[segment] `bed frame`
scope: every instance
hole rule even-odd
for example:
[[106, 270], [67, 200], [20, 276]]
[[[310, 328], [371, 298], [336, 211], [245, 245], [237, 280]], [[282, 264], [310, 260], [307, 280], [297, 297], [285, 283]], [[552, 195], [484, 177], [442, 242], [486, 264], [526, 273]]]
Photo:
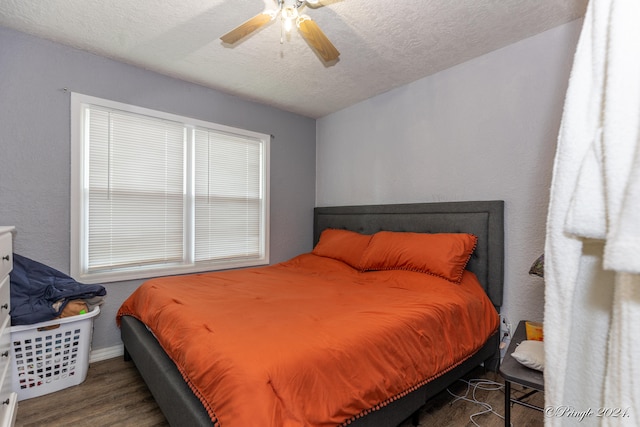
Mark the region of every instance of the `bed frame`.
[[[321, 232], [327, 228], [346, 229], [368, 234], [382, 230], [435, 233], [442, 232], [462, 232], [475, 234], [478, 238], [478, 245], [466, 268], [475, 273], [495, 307], [499, 310], [502, 303], [503, 289], [504, 235], [503, 217], [504, 201], [470, 201], [459, 202], [329, 207], [314, 208], [314, 245], [318, 240]], [[125, 360], [133, 360], [155, 399], [171, 426], [211, 426], [212, 422], [202, 404], [188, 386], [175, 366], [152, 335], [142, 323], [130, 316], [124, 316], [121, 323], [121, 335], [125, 348]], [[486, 368], [495, 370], [499, 362], [499, 334], [495, 333], [481, 349], [463, 363], [406, 396], [352, 422], [349, 426], [364, 427], [392, 427], [415, 415], [427, 400], [439, 393], [456, 380], [483, 363]]]

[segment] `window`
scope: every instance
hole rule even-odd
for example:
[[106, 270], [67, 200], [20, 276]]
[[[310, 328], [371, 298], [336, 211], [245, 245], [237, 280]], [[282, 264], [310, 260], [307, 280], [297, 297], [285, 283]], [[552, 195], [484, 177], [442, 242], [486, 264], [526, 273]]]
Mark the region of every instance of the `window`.
[[89, 283], [124, 280], [174, 274], [268, 264], [268, 216], [269, 136], [74, 93], [72, 97], [71, 258], [71, 273], [76, 279]]

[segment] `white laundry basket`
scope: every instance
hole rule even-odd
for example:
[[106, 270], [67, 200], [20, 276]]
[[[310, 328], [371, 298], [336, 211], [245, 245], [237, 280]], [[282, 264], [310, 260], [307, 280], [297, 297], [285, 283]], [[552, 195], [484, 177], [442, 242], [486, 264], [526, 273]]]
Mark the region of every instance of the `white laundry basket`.
[[83, 382], [87, 376], [89, 358], [93, 329], [93, 319], [100, 311], [99, 307], [95, 307], [91, 312], [84, 314], [62, 318], [30, 325], [10, 327], [13, 372], [12, 377], [13, 388], [17, 393], [19, 401], [51, 393]]

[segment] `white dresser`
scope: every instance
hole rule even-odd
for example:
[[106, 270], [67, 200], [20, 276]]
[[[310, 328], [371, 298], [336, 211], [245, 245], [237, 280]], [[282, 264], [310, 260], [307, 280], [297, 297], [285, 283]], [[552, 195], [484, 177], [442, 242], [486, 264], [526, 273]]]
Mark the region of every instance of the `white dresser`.
[[9, 313], [10, 311], [10, 283], [9, 274], [13, 267], [12, 236], [15, 227], [0, 226], [0, 427], [14, 426], [17, 410], [17, 395], [12, 389], [12, 385], [11, 346], [11, 339], [10, 330], [11, 322]]

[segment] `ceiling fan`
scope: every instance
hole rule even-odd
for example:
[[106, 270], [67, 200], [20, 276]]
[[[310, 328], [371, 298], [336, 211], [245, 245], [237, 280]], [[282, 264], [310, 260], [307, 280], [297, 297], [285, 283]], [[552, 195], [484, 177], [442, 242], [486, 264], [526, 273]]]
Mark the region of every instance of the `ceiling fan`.
[[330, 62], [338, 59], [340, 53], [326, 36], [315, 22], [307, 15], [299, 13], [305, 6], [318, 4], [319, 0], [277, 0], [277, 9], [270, 10], [268, 9], [250, 19], [221, 37], [222, 42], [232, 45], [268, 23], [280, 17], [282, 24], [282, 33], [290, 31], [295, 24], [303, 37], [325, 62]]

